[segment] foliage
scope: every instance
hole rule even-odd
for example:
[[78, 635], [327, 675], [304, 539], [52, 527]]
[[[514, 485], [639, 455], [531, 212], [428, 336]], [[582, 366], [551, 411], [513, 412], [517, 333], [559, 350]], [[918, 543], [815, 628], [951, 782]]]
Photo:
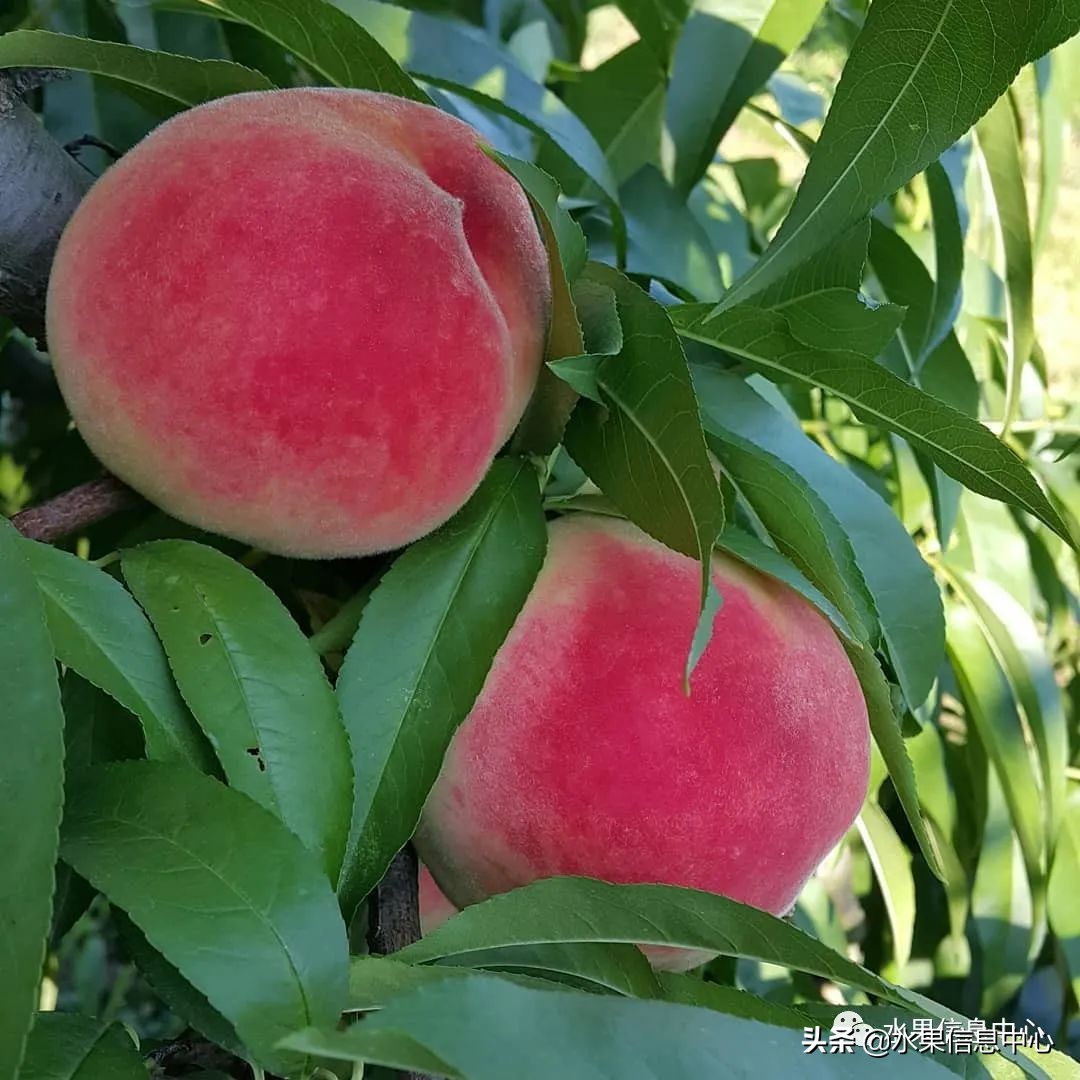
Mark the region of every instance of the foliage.
[[[861, 1075], [862, 1057], [802, 1055], [799, 1031], [853, 1005], [873, 1017], [1036, 1021], [1066, 1053], [1080, 1049], [1080, 717], [1078, 406], [1054, 400], [1033, 314], [1034, 271], [1052, 221], [1065, 128], [1077, 91], [1054, 49], [1080, 30], [1072, 0], [813, 0], [621, 0], [636, 39], [592, 64], [605, 14], [573, 0], [433, 0], [396, 7], [373, 0], [61, 0], [21, 4], [0, 19], [0, 65], [67, 68], [31, 102], [59, 140], [88, 135], [121, 153], [177, 109], [240, 91], [311, 83], [379, 89], [434, 103], [474, 123], [531, 197], [550, 253], [556, 303], [547, 366], [523, 425], [469, 504], [442, 529], [392, 557], [318, 564], [271, 558], [140, 509], [115, 516], [55, 549], [31, 542], [0, 522], [0, 637], [3, 671], [0, 849], [0, 1078], [143, 1076], [154, 1041], [187, 1025], [259, 1067], [291, 1077], [335, 1076], [359, 1061], [469, 1080], [540, 1076]], [[714, 544], [800, 590], [833, 621], [864, 684], [876, 746], [871, 791], [858, 823], [809, 883], [789, 921], [691, 890], [556, 878], [473, 907], [389, 960], [363, 954], [371, 891], [412, 832], [453, 731], [468, 712], [544, 558], [543, 514], [596, 509], [626, 516], [669, 546], [705, 562]], [[0, 329], [0, 500], [9, 513], [95, 475], [95, 463], [69, 424], [44, 356], [8, 325]], [[107, 942], [108, 964], [153, 986], [153, 1013], [93, 1001], [72, 1012], [70, 968], [88, 941]], [[898, 1074], [1080, 1075], [1066, 1056], [935, 1054], [867, 1064]], [[631, 942], [708, 948], [722, 957], [692, 976], [655, 975]], [[688, 682], [716, 607], [705, 578]], [[1038, 122], [1017, 104], [1026, 79], [1036, 88]], [[35, 1012], [59, 977], [63, 1013]]]

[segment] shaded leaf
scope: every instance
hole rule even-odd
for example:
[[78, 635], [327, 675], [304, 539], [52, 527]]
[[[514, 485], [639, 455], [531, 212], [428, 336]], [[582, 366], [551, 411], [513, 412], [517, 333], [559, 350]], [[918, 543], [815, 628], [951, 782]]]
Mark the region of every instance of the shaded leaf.
[[124, 950], [138, 970], [173, 1013], [214, 1043], [241, 1057], [247, 1056], [245, 1049], [231, 1024], [212, 1007], [204, 994], [190, 984], [164, 956], [150, 945], [142, 931], [118, 908], [110, 911], [110, 920], [115, 927]]
[[468, 715], [496, 654], [530, 592], [546, 551], [546, 530], [535, 471], [524, 461], [508, 459], [496, 463], [479, 489], [461, 511], [437, 532], [419, 541], [400, 556], [372, 594], [338, 679], [338, 696], [353, 748], [355, 795], [347, 854], [338, 888], [344, 912], [351, 913], [382, 876], [394, 855], [411, 837], [456, 728]]
[[[404, 963], [391, 957], [365, 955], [352, 958], [350, 962], [349, 999], [346, 1011], [364, 1012], [383, 1007], [392, 998], [415, 988], [444, 980], [474, 977], [479, 973], [478, 969], [462, 966], [433, 964], [419, 965]], [[498, 977], [543, 989], [555, 988], [558, 984], [528, 975], [501, 972]]]
[[20, 1080], [146, 1080], [147, 1070], [130, 1036], [120, 1023], [107, 1024], [86, 1015], [53, 1012], [38, 1014], [27, 1043], [25, 1062], [18, 1075]]
[[[184, 766], [150, 762], [133, 762], [92, 767], [71, 783], [62, 832], [61, 855], [137, 925], [149, 941], [232, 1025], [260, 1062], [278, 1072], [301, 1071], [307, 1064], [302, 1056], [275, 1051], [276, 1042], [296, 1027], [334, 1024], [346, 1000], [347, 948], [344, 924], [321, 864], [274, 816], [242, 794]], [[168, 868], [169, 888], [161, 888], [162, 868]]]

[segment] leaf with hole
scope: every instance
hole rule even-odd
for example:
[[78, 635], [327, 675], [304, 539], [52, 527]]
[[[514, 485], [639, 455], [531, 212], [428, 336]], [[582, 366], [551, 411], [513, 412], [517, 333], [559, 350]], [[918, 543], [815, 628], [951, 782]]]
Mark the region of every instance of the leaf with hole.
[[188, 541], [166, 539], [126, 550], [121, 558], [124, 576], [161, 638], [180, 689], [215, 750], [230, 784], [274, 812], [322, 861], [332, 879], [336, 877], [343, 855], [352, 799], [348, 742], [333, 693], [319, 660], [293, 618], [271, 590], [247, 568], [217, 550]]
[[208, 772], [215, 768], [212, 752], [177, 690], [164, 651], [145, 614], [120, 582], [102, 570], [77, 557], [44, 544], [26, 540], [23, 549], [35, 573], [48, 618], [50, 635], [58, 659], [136, 715], [142, 727], [147, 756], [157, 760], [182, 761]]

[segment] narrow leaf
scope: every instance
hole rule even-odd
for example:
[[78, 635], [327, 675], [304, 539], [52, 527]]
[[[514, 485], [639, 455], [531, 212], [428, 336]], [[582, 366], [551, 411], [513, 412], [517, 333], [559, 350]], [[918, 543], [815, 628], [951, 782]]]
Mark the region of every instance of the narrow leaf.
[[808, 258], [933, 161], [979, 119], [1011, 83], [1022, 66], [1080, 30], [1080, 11], [1057, 0], [1037, 0], [1023, 4], [996, 0], [875, 0], [848, 60], [823, 129], [789, 215], [763, 257], [724, 298], [724, 307], [741, 303]]
[[215, 749], [230, 784], [274, 812], [320, 858], [332, 879], [341, 865], [352, 801], [348, 743], [332, 691], [311, 645], [274, 593], [245, 567], [217, 550], [188, 541], [164, 540], [127, 550], [122, 557], [123, 572], [131, 589], [149, 615], [164, 644], [180, 689]]
[[[584, 349], [582, 333], [570, 288], [584, 267], [587, 257], [585, 237], [579, 225], [559, 203], [560, 192], [555, 180], [531, 163], [490, 151], [490, 155], [512, 174], [526, 191], [541, 227], [549, 262], [552, 290], [552, 310], [546, 350], [547, 360], [581, 354]], [[573, 390], [545, 366], [540, 373], [536, 387], [510, 447], [518, 453], [549, 454], [559, 445], [576, 400]]]
[[213, 755], [177, 689], [161, 645], [144, 613], [119, 581], [88, 562], [44, 544], [25, 541], [24, 552], [34, 570], [45, 605], [50, 634], [57, 658], [137, 716], [142, 727], [147, 756], [157, 760], [185, 762], [208, 772], [214, 768]]
[[0, 878], [0, 1055], [0, 1077], [14, 1077], [18, 1072], [26, 1037], [38, 1005], [38, 993], [49, 932], [63, 786], [64, 723], [55, 664], [43, 607], [25, 551], [24, 541], [6, 520], [0, 520], [0, 649], [4, 673], [2, 730], [4, 749], [0, 757], [0, 841], [4, 868]]
[[[863, 592], [858, 587], [860, 576], [872, 601], [872, 607], [859, 606], [859, 622], [872, 629], [878, 623], [893, 666], [911, 707], [919, 705], [926, 698], [944, 656], [944, 630], [939, 589], [930, 570], [889, 506], [849, 470], [840, 465], [741, 380], [710, 367], [694, 366], [694, 376], [706, 424], [732, 433], [793, 469], [807, 486], [811, 514], [815, 503], [823, 502], [847, 538], [837, 535], [825, 514], [816, 514], [816, 524], [799, 515], [806, 531], [802, 540], [793, 521], [786, 521], [777, 507], [776, 529], [791, 530], [789, 544], [802, 550], [802, 570], [841, 607], [842, 595], [829, 579], [830, 563], [813, 539], [816, 532], [826, 531], [826, 550], [852, 587], [847, 591], [857, 605]], [[857, 572], [848, 571], [847, 547], [853, 550]]]
[[943, 882], [946, 876], [935, 834], [929, 828], [922, 811], [914, 769], [904, 741], [887, 682], [876, 658], [863, 649], [857, 650], [847, 647], [848, 655], [856, 672], [866, 700], [871, 731], [903, 810], [930, 869]]
[[713, 893], [664, 885], [615, 885], [590, 879], [562, 877], [542, 880], [471, 906], [395, 956], [400, 960], [415, 963], [447, 960], [483, 950], [555, 942], [625, 942], [701, 949], [779, 964], [855, 987], [899, 1004], [909, 1003], [907, 992], [892, 986], [785, 921]]
[[956, 196], [949, 175], [939, 161], [928, 166], [925, 175], [932, 211], [935, 254], [935, 267], [933, 281], [933, 296], [924, 339], [919, 344], [919, 355], [923, 359], [939, 346], [952, 328], [960, 308], [964, 255], [964, 234]]
[[41, 30], [18, 30], [4, 35], [0, 43], [0, 68], [30, 66], [58, 68], [86, 72], [156, 92], [184, 106], [191, 106], [235, 93], [272, 89], [273, 85], [260, 73], [225, 60], [201, 60], [143, 49], [122, 43], [98, 41]]
[[205, 7], [251, 26], [282, 46], [321, 76], [338, 86], [380, 91], [421, 102], [431, 102], [427, 96], [366, 30], [326, 0], [197, 0]]
[[850, 623], [818, 587], [778, 550], [736, 526], [727, 526], [717, 538], [716, 546], [763, 573], [791, 587], [821, 611], [832, 623], [837, 632], [856, 645], [860, 642]]
[[710, 559], [713, 542], [723, 525], [723, 504], [707, 454], [692, 384], [683, 350], [664, 309], [618, 271], [593, 263], [586, 272], [586, 278], [614, 292], [622, 335], [618, 354], [593, 358], [594, 378], [603, 405], [584, 399], [579, 402], [566, 433], [566, 447], [573, 458], [634, 523], [671, 548], [699, 560], [702, 566], [702, 610], [708, 597]]
[[1080, 993], [1080, 905], [1075, 901], [1080, 892], [1080, 787], [1075, 787], [1065, 809], [1063, 825], [1049, 882], [1048, 909], [1050, 925], [1061, 946], [1074, 994]]
[[[344, 925], [321, 864], [272, 815], [242, 794], [184, 766], [145, 761], [91, 767], [71, 783], [62, 832], [62, 857], [131, 918], [153, 946], [226, 1018], [264, 1066], [282, 1074], [305, 1069], [303, 1056], [275, 1053], [276, 1042], [296, 1027], [334, 1024], [346, 1000], [347, 948]], [[167, 870], [168, 888], [161, 888], [162, 872]]]
[[[755, 1073], [778, 1076], [795, 1073], [813, 1080], [864, 1075], [865, 1066], [850, 1054], [804, 1054], [803, 1032], [691, 1006], [657, 1001], [650, 1002], [521, 987], [488, 977], [434, 983], [396, 999], [348, 1033], [303, 1033], [289, 1040], [289, 1045], [351, 1061], [371, 1060], [370, 1035], [405, 1036], [435, 1055], [438, 1061], [469, 1080], [549, 1080], [553, 1077], [617, 1077], [621, 1080], [733, 1076]], [[881, 1062], [885, 1073], [904, 1077], [945, 1076], [940, 1066], [920, 1056], [892, 1057]]]
[[849, 404], [859, 417], [903, 437], [917, 450], [922, 451], [972, 491], [1027, 509], [1070, 543], [1075, 543], [1066, 524], [1018, 456], [979, 422], [914, 387], [873, 360], [897, 326], [897, 309], [863, 309], [853, 293], [847, 300], [833, 295], [827, 312], [807, 305], [792, 319], [795, 304], [777, 312], [749, 306], [731, 307], [712, 319], [700, 304], [668, 309], [680, 335], [715, 346], [746, 362], [773, 381], [792, 381], [828, 391]]
[[1036, 768], [1010, 688], [972, 609], [953, 601], [947, 606], [948, 648], [952, 666], [962, 691], [968, 714], [985, 748], [1002, 789], [1010, 817], [1022, 851], [1037, 915], [1042, 909], [1045, 887], [1047, 861], [1041, 795]]
[[676, 188], [685, 196], [704, 175], [722, 138], [748, 99], [761, 88], [784, 59], [805, 38], [824, 6], [824, 0], [752, 0], [740, 3], [695, 3], [676, 46], [666, 108], [666, 122], [674, 155], [673, 177]]
[[546, 531], [535, 470], [522, 460], [509, 459], [498, 462], [464, 509], [437, 532], [413, 545], [397, 560], [372, 594], [338, 680], [338, 694], [353, 748], [355, 796], [347, 855], [338, 888], [344, 912], [352, 912], [383, 874], [393, 856], [411, 837], [454, 732], [470, 711], [496, 654], [532, 587], [546, 550]]
[[905, 968], [910, 958], [916, 910], [915, 887], [911, 869], [911, 857], [887, 816], [876, 802], [868, 801], [861, 812], [857, 823], [859, 833], [872, 865], [885, 906], [892, 934], [892, 946], [898, 978], [903, 979]]
[[1034, 260], [1018, 122], [1011, 93], [1000, 98], [976, 127], [977, 139], [991, 184], [994, 214], [1003, 246], [1006, 284], [1007, 350], [1006, 393], [1002, 423], [1003, 433], [1007, 433], [1019, 413], [1022, 371], [1030, 359], [1035, 342], [1034, 307]]

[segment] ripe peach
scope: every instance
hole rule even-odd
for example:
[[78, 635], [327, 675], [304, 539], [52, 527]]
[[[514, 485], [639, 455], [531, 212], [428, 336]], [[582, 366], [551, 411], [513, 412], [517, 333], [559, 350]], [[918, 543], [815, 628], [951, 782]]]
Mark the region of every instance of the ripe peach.
[[[780, 915], [789, 910], [806, 879], [852, 823], [868, 790], [869, 736], [866, 708], [855, 673], [828, 621], [798, 593], [722, 554], [713, 556], [713, 579], [724, 600], [686, 697], [681, 675], [695, 623], [699, 573], [695, 561], [670, 551], [627, 522], [581, 515], [562, 518], [551, 526], [547, 560], [467, 719], [456, 733], [424, 812], [416, 847], [441, 889], [460, 907], [542, 877], [582, 874], [619, 883], [656, 882], [706, 889]], [[651, 957], [664, 967], [687, 967], [701, 961], [701, 954]]]
[[403, 545], [442, 523], [468, 499], [521, 415], [541, 364], [549, 307], [548, 262], [527, 199], [515, 181], [483, 152], [477, 133], [438, 109], [377, 93], [323, 88], [238, 94], [189, 110], [161, 126], [102, 176], [68, 223], [57, 253], [48, 294], [48, 338], [60, 386], [86, 442], [110, 469], [176, 517], [275, 552], [322, 557], [366, 553]]

